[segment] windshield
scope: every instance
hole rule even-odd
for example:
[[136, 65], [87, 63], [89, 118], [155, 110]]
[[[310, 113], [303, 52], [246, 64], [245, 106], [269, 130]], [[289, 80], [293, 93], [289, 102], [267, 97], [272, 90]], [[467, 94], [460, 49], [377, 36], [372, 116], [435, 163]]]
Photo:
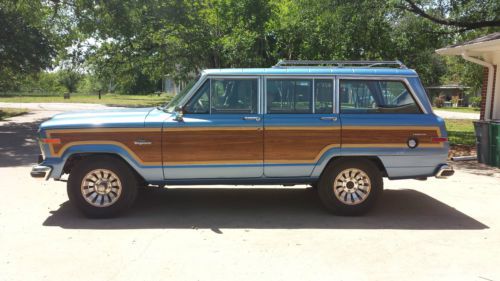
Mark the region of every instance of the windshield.
[[180, 103], [183, 99], [188, 93], [195, 83], [199, 80], [200, 76], [197, 76], [197, 77], [193, 79], [184, 87], [182, 91], [175, 96], [169, 103], [167, 103], [163, 106], [165, 111], [169, 112], [173, 112], [176, 106], [180, 105]]

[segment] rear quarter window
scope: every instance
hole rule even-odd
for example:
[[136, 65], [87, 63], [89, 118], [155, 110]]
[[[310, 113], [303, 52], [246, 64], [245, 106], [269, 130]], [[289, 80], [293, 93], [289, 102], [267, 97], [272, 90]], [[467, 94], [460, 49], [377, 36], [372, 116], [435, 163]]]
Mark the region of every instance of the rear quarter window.
[[340, 106], [341, 113], [385, 114], [418, 114], [422, 112], [407, 87], [402, 81], [388, 80], [370, 80], [342, 79], [339, 84]]

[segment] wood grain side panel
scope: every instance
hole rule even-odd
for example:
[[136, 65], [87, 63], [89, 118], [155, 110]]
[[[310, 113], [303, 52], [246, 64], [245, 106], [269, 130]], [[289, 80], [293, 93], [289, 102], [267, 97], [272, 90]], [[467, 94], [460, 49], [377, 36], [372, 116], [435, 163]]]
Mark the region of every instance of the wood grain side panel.
[[[91, 144], [94, 142], [102, 144], [108, 142], [112, 143], [115, 142], [123, 145], [127, 149], [131, 151], [139, 158], [138, 160], [142, 162], [150, 162], [161, 163], [161, 133], [159, 130], [155, 132], [149, 131], [139, 131], [135, 132], [131, 131], [117, 132], [108, 132], [104, 131], [100, 132], [87, 132], [82, 130], [81, 132], [56, 132], [51, 132], [51, 138], [58, 138], [61, 140], [61, 144], [53, 144], [53, 150], [55, 154], [60, 154], [64, 152], [60, 150], [68, 147], [68, 144], [75, 143], [81, 143], [83, 142]], [[143, 139], [151, 142], [151, 144], [139, 146], [134, 144], [134, 141], [138, 140]]]
[[278, 129], [280, 130], [266, 129], [265, 131], [264, 158], [266, 163], [270, 163], [275, 162], [279, 163], [290, 162], [306, 163], [314, 162], [317, 158], [322, 153], [324, 148], [329, 147], [340, 147], [340, 137], [341, 131], [336, 129], [326, 130], [322, 128], [317, 130], [307, 129], [309, 130], [292, 130]]
[[263, 160], [263, 134], [260, 128], [240, 130], [236, 129], [232, 131], [226, 128], [221, 130], [211, 130], [203, 131], [189, 130], [185, 131], [179, 130], [166, 131], [164, 134], [164, 142], [163, 146], [164, 156], [164, 161], [165, 165], [185, 164], [236, 163], [261, 163]]
[[377, 144], [393, 145], [405, 145], [410, 137], [418, 139], [419, 143], [427, 145], [430, 144], [436, 144], [431, 141], [432, 137], [439, 137], [439, 131], [430, 129], [393, 129], [391, 130], [387, 129], [381, 130], [376, 128], [372, 129], [368, 129], [344, 128], [342, 132], [342, 145], [349, 146]]

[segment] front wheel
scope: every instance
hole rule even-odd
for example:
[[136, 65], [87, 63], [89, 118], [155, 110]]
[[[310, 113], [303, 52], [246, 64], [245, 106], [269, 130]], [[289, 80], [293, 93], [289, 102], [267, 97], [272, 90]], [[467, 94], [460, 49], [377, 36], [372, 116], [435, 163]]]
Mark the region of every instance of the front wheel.
[[67, 185], [67, 191], [70, 202], [78, 208], [84, 215], [94, 218], [105, 218], [115, 216], [129, 208], [135, 200], [137, 193], [138, 181], [133, 171], [129, 166], [119, 159], [105, 156], [101, 157], [98, 156], [85, 159], [73, 168], [70, 174]]
[[362, 159], [353, 159], [349, 160], [340, 160], [332, 163], [326, 168], [321, 177], [318, 186], [318, 193], [321, 200], [325, 207], [330, 211], [336, 214], [345, 215], [360, 215], [365, 213], [372, 208], [379, 197], [383, 189], [383, 181], [381, 173], [375, 165], [370, 161]]

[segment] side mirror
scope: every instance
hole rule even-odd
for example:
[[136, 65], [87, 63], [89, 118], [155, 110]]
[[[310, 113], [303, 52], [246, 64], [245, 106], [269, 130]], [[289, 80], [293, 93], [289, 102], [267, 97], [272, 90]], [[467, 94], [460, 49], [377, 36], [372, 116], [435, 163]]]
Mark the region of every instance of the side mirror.
[[174, 120], [177, 121], [183, 121], [183, 114], [184, 116], [183, 108], [180, 106], [176, 106], [174, 109], [175, 116]]

